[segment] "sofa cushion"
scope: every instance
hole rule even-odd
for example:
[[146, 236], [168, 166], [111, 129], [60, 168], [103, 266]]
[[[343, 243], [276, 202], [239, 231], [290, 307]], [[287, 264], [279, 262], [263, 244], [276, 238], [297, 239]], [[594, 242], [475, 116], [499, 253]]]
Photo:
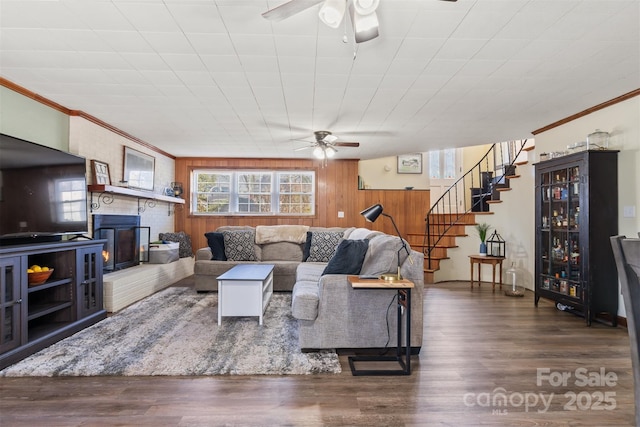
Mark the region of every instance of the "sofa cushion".
[[343, 231], [313, 231], [310, 244], [309, 255], [306, 261], [311, 262], [328, 262], [332, 258], [343, 235]]
[[222, 232], [224, 239], [225, 254], [228, 260], [237, 261], [258, 261], [254, 248], [255, 236], [255, 230], [236, 230], [234, 231], [224, 231]]
[[225, 252], [224, 239], [224, 235], [219, 232], [209, 232], [204, 234], [207, 239], [208, 245], [210, 247], [212, 254], [212, 260], [226, 261], [227, 259]]
[[368, 247], [369, 241], [365, 239], [357, 240], [351, 240], [347, 239], [340, 242], [333, 257], [330, 260], [322, 274], [322, 275], [329, 274], [360, 274], [361, 269]]
[[[365, 275], [379, 276], [379, 275], [390, 272], [397, 272], [398, 260], [398, 251], [403, 247], [399, 237], [385, 234], [375, 236], [369, 240], [369, 249], [365, 257], [360, 274]], [[400, 255], [401, 264], [407, 258], [407, 254], [403, 249]], [[411, 252], [411, 249], [407, 243], [407, 247]]]
[[192, 245], [191, 241], [190, 236], [183, 231], [175, 233], [159, 233], [159, 239], [164, 241], [175, 242], [179, 242], [179, 258], [191, 257], [193, 256]]
[[296, 270], [296, 281], [311, 281], [316, 283], [321, 279], [322, 273], [326, 267], [326, 263], [305, 262], [299, 264]]
[[284, 242], [262, 244], [262, 254], [261, 259], [263, 262], [276, 261], [293, 261], [302, 262], [302, 244], [282, 241]]
[[319, 287], [317, 281], [298, 281], [294, 286], [292, 293], [292, 314], [294, 318], [302, 320], [315, 320], [318, 314], [319, 294]]

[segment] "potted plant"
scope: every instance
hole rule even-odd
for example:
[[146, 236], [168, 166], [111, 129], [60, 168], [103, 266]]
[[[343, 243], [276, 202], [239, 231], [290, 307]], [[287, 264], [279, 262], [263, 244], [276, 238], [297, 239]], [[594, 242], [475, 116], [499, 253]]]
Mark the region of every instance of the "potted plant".
[[487, 255], [487, 251], [486, 240], [488, 232], [489, 231], [491, 227], [489, 224], [485, 223], [480, 223], [475, 225], [476, 230], [481, 241], [480, 248], [480, 255]]

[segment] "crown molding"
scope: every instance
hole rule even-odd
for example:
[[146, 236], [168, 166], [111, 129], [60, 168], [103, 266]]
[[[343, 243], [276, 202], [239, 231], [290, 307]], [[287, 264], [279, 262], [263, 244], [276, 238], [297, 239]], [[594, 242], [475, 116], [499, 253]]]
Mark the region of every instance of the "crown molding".
[[606, 108], [634, 97], [640, 95], [640, 89], [637, 89], [610, 100], [602, 103], [560, 120], [539, 129], [532, 131], [532, 134], [535, 135], [545, 132], [556, 127], [558, 127], [572, 121], [585, 116], [599, 110]]
[[106, 129], [118, 135], [147, 148], [155, 152], [175, 160], [175, 156], [124, 131], [80, 110], [73, 110], [63, 106], [21, 86], [14, 83], [0, 76], [0, 85], [46, 106], [70, 116], [80, 117]]

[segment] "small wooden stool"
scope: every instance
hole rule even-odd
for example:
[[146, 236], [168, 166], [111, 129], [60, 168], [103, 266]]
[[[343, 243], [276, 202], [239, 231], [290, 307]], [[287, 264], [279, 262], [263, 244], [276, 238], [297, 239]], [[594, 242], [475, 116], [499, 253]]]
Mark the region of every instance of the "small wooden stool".
[[502, 289], [502, 263], [505, 258], [503, 257], [488, 256], [474, 255], [469, 255], [470, 261], [471, 283], [471, 288], [473, 288], [474, 282], [473, 266], [477, 263], [478, 265], [478, 285], [481, 286], [481, 264], [491, 264], [493, 268], [492, 285], [492, 289], [495, 290], [496, 280], [496, 266], [500, 267], [499, 268], [499, 281], [500, 289]]

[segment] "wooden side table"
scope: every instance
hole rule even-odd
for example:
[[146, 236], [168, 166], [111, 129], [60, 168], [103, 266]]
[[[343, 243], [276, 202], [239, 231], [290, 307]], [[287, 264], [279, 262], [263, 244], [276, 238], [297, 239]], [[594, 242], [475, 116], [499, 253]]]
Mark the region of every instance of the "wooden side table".
[[[377, 355], [369, 356], [350, 356], [348, 359], [353, 376], [364, 375], [411, 375], [411, 369], [410, 365], [411, 347], [410, 343], [411, 329], [411, 289], [414, 288], [414, 283], [406, 279], [390, 281], [379, 279], [367, 279], [356, 276], [348, 276], [348, 280], [354, 289], [367, 289], [371, 290], [380, 289], [396, 289], [398, 301], [397, 304], [397, 339], [396, 356], [390, 356]], [[379, 362], [381, 361], [395, 361], [400, 365], [400, 369], [357, 369], [354, 362]], [[405, 324], [406, 343], [405, 354], [403, 359], [401, 342], [402, 340], [402, 314], [403, 308], [406, 309]]]
[[492, 265], [493, 270], [492, 281], [492, 289], [495, 290], [496, 280], [496, 265], [499, 269], [499, 281], [500, 289], [502, 289], [503, 278], [502, 277], [502, 263], [505, 258], [503, 257], [487, 256], [473, 255], [469, 255], [470, 262], [470, 266], [471, 280], [470, 285], [473, 289], [474, 281], [474, 276], [473, 272], [474, 268], [474, 264], [478, 264], [478, 285], [481, 286], [481, 264], [488, 264]]

